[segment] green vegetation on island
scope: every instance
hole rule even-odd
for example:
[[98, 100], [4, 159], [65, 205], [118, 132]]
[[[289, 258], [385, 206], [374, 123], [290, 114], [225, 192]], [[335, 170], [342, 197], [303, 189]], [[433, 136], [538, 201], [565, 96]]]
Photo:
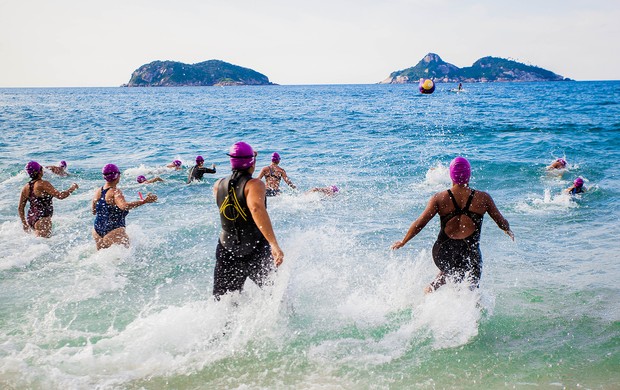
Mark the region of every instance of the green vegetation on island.
[[459, 82], [512, 82], [535, 81], [568, 81], [569, 79], [539, 67], [524, 64], [512, 60], [494, 57], [485, 57], [478, 60], [470, 67], [459, 68], [442, 60], [437, 54], [429, 53], [413, 67], [391, 73], [389, 77], [381, 82], [381, 84], [395, 84], [418, 83], [420, 78], [432, 79], [436, 82], [454, 83]]
[[273, 85], [266, 76], [251, 69], [235, 65], [218, 60], [210, 60], [194, 64], [189, 64], [173, 61], [155, 61], [141, 66], [133, 72], [128, 83], [122, 86], [129, 87], [158, 87], [181, 86], [219, 86], [242, 85]]

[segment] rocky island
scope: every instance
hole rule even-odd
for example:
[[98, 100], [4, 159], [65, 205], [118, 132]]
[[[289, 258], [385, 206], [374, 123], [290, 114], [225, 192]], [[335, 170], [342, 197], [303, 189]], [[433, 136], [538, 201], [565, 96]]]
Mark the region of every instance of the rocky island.
[[173, 61], [156, 61], [143, 65], [133, 72], [128, 83], [122, 87], [149, 87], [194, 86], [273, 85], [266, 76], [251, 69], [235, 65], [218, 60], [210, 60], [194, 64], [189, 64]]
[[413, 67], [398, 71], [392, 72], [388, 78], [380, 82], [380, 84], [397, 84], [418, 83], [420, 78], [432, 79], [436, 82], [452, 83], [463, 82], [514, 82], [537, 81], [570, 81], [572, 80], [539, 67], [524, 64], [512, 60], [494, 57], [484, 57], [478, 60], [470, 67], [459, 68], [442, 60], [437, 54], [429, 53]]

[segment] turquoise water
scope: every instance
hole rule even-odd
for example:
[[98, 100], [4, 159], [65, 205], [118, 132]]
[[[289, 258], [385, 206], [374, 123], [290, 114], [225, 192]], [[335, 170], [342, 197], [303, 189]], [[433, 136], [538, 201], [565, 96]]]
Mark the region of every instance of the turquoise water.
[[[417, 86], [382, 85], [129, 89], [0, 89], [0, 387], [20, 389], [242, 389], [255, 388], [388, 389], [571, 388], [614, 389], [620, 382], [620, 245], [616, 228], [619, 212], [620, 82], [567, 82], [559, 83], [470, 84], [463, 93], [448, 92], [454, 85], [439, 85], [434, 95], [417, 94]], [[241, 139], [258, 149], [258, 166], [268, 165], [270, 153], [279, 152], [285, 169], [299, 190], [284, 189], [284, 195], [268, 200], [268, 209], [286, 258], [271, 287], [262, 291], [249, 282], [244, 293], [215, 302], [210, 298], [219, 221], [211, 185], [228, 171], [227, 148]], [[479, 291], [473, 292], [449, 285], [426, 297], [421, 290], [437, 274], [430, 253], [440, 225], [435, 219], [401, 251], [389, 251], [390, 243], [401, 238], [433, 193], [449, 187], [447, 164], [457, 155], [467, 156], [473, 166], [472, 187], [489, 192], [515, 232], [514, 243], [486, 216], [482, 234], [483, 274]], [[116, 247], [97, 252], [90, 233], [93, 219], [89, 206], [95, 188], [102, 185], [101, 166], [114, 162], [124, 171], [120, 186], [129, 200], [151, 190], [160, 201], [131, 211], [127, 218], [131, 249]], [[17, 213], [19, 190], [28, 181], [22, 167], [32, 158], [47, 166], [66, 159], [71, 177], [44, 176], [58, 188], [65, 189], [75, 180], [81, 188], [64, 201], [55, 200], [54, 231], [50, 240], [24, 234]], [[218, 165], [218, 173], [197, 184], [185, 185], [186, 171], [197, 154]], [[591, 191], [575, 199], [561, 193], [579, 175]], [[333, 200], [304, 192], [309, 188], [336, 184], [342, 189]], [[548, 174], [544, 168], [559, 156], [570, 163], [562, 176]], [[165, 182], [144, 186], [134, 182], [137, 175], [164, 177]], [[184, 161], [184, 170], [176, 173], [163, 167], [175, 158]]]

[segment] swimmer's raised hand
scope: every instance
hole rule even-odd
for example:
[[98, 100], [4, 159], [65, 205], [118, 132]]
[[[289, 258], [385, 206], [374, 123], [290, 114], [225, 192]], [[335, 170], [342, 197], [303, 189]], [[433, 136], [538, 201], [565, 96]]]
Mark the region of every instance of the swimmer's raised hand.
[[150, 193], [148, 193], [144, 199], [144, 203], [151, 203], [156, 202], [158, 198], [157, 195]]

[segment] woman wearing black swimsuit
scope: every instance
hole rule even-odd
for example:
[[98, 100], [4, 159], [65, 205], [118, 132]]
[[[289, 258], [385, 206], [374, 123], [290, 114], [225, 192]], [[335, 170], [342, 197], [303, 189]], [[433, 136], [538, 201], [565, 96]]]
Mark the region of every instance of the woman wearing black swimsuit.
[[440, 215], [440, 232], [437, 240], [433, 247], [433, 259], [440, 271], [436, 278], [425, 289], [425, 294], [434, 291], [450, 279], [456, 282], [460, 282], [466, 279], [473, 287], [477, 287], [481, 275], [482, 259], [479, 245], [482, 223], [484, 214], [488, 213], [500, 229], [504, 230], [514, 242], [514, 234], [510, 229], [508, 221], [503, 217], [489, 194], [469, 188], [469, 179], [471, 175], [471, 168], [469, 163], [464, 157], [457, 157], [450, 163], [450, 175], [453, 183], [451, 189], [440, 192], [432, 196], [423, 212], [412, 224], [403, 239], [392, 244], [391, 249], [399, 249], [419, 233], [436, 214]]

